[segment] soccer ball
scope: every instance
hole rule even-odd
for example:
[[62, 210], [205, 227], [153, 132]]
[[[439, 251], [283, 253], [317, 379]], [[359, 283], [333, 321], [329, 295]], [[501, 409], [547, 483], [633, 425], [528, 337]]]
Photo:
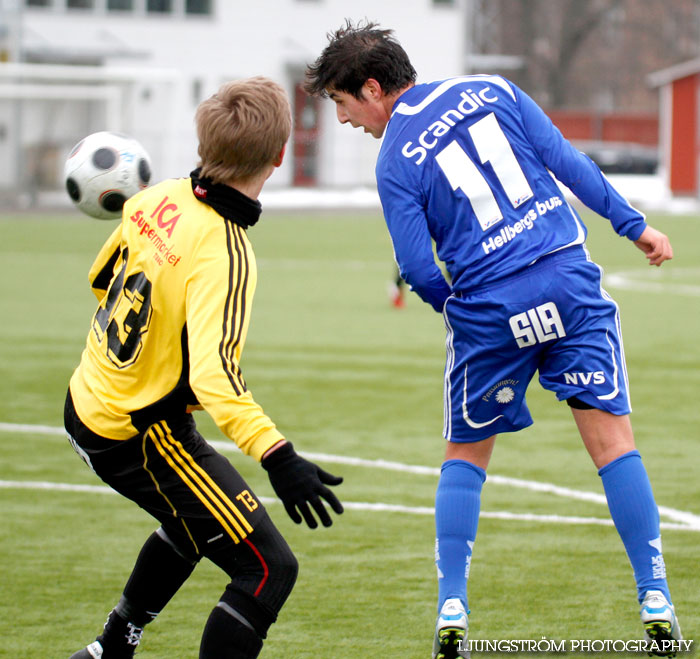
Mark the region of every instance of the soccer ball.
[[90, 216], [99, 219], [114, 219], [120, 217], [123, 205], [127, 199], [148, 186], [151, 178], [151, 164], [149, 155], [140, 143], [131, 137], [113, 132], [101, 131], [89, 135], [75, 145], [71, 151], [64, 168], [64, 179], [68, 194], [78, 209]]

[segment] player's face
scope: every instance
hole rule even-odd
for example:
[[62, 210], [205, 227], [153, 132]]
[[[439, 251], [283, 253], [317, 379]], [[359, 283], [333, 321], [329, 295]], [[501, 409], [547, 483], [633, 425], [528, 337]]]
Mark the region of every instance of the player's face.
[[349, 123], [355, 128], [363, 127], [365, 133], [369, 133], [376, 138], [381, 138], [387, 125], [388, 119], [383, 103], [372, 95], [366, 93], [363, 87], [362, 98], [358, 99], [350, 93], [336, 90], [329, 90], [329, 97], [336, 105], [337, 118], [341, 124]]

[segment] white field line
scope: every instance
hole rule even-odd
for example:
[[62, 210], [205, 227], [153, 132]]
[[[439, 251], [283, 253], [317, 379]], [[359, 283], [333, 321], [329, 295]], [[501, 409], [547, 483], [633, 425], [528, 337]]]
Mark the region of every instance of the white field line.
[[607, 287], [648, 293], [652, 292], [684, 296], [696, 297], [700, 297], [700, 286], [692, 284], [674, 283], [671, 281], [655, 281], [655, 271], [631, 270], [627, 271], [604, 273], [604, 285]]
[[[607, 505], [607, 501], [604, 494], [571, 489], [548, 483], [489, 474], [486, 482], [506, 486], [551, 494], [561, 497]], [[312, 460], [336, 464], [341, 464], [417, 474], [438, 476], [441, 469], [417, 465], [409, 465], [401, 463], [382, 460], [369, 460], [360, 458], [339, 456], [321, 453], [309, 453], [303, 452], [304, 456]], [[659, 513], [677, 522], [684, 527], [691, 527], [695, 530], [700, 531], [700, 516], [690, 513], [659, 505]], [[220, 450], [226, 451], [227, 442], [219, 441], [209, 442]]]
[[[322, 453], [302, 452], [305, 457], [314, 461], [429, 476], [438, 477], [440, 472], [439, 468], [382, 460], [375, 460]], [[489, 483], [550, 494], [566, 498], [608, 505], [603, 494], [562, 487], [554, 484], [489, 474], [488, 479]], [[481, 518], [572, 524], [592, 524], [610, 526], [613, 522], [608, 518], [575, 517], [555, 515], [543, 515], [482, 511]], [[0, 480], [0, 488], [52, 489], [66, 491], [112, 493], [110, 488], [103, 486], [78, 485], [44, 482]], [[659, 513], [674, 522], [661, 522], [661, 529], [700, 531], [700, 515], [659, 505]], [[355, 510], [433, 515], [433, 507], [413, 507], [382, 503], [354, 502], [343, 502], [347, 509]], [[65, 429], [58, 427], [40, 425], [0, 423], [0, 432], [42, 434], [65, 437]], [[223, 452], [239, 452], [238, 448], [232, 441], [208, 440], [213, 447]], [[276, 499], [260, 497], [264, 504], [276, 503]]]
[[[578, 525], [612, 526], [612, 520], [602, 518], [553, 515], [523, 514], [504, 511], [492, 512], [482, 511], [479, 517], [487, 519]], [[108, 486], [74, 484], [39, 481], [16, 481], [0, 480], [0, 489], [21, 489], [113, 495], [117, 493]], [[376, 512], [391, 512], [430, 516], [434, 515], [434, 507], [414, 507], [383, 503], [353, 502], [343, 501], [344, 508], [350, 510]], [[678, 524], [661, 522], [661, 528], [665, 530], [675, 530], [700, 531], [700, 529], [687, 524]], [[276, 498], [266, 497], [260, 497], [261, 502], [266, 505], [280, 503]]]

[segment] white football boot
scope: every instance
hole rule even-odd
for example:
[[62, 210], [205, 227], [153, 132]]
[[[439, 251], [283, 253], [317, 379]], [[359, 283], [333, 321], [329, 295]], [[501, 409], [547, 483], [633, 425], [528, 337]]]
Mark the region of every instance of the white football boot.
[[450, 598], [445, 601], [437, 618], [432, 655], [432, 659], [455, 659], [462, 658], [469, 659], [470, 653], [467, 649], [468, 616], [463, 604], [458, 598]]
[[681, 630], [673, 606], [668, 601], [662, 592], [657, 590], [651, 590], [646, 593], [641, 605], [640, 613], [647, 641], [655, 641], [660, 651], [651, 651], [649, 656], [657, 656], [676, 657], [675, 651], [663, 652], [663, 641], [682, 640]]

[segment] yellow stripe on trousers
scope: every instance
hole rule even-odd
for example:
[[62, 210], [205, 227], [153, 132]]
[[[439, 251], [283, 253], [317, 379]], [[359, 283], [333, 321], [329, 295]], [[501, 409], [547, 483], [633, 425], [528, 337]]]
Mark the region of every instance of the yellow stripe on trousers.
[[192, 457], [184, 448], [180, 442], [175, 440], [167, 423], [163, 421], [154, 425], [146, 432], [161, 455], [182, 480], [219, 522], [229, 536], [237, 543], [253, 531], [252, 527], [235, 505], [203, 469], [196, 463]]
[[212, 490], [218, 497], [218, 501], [223, 502], [226, 506], [227, 510], [232, 511], [244, 528], [247, 534], [252, 532], [253, 528], [239, 509], [219, 486], [210, 476], [194, 459], [184, 448], [180, 442], [175, 440], [165, 420], [163, 424], [167, 432], [166, 438], [172, 445], [176, 447], [180, 455], [186, 458], [191, 468], [207, 481]]
[[157, 491], [167, 503], [173, 512], [173, 516], [179, 519], [189, 538], [197, 554], [200, 553], [196, 542], [190, 531], [186, 521], [179, 516], [177, 510], [166, 494], [162, 491], [159, 483], [155, 475], [148, 466], [148, 457], [146, 449], [146, 441], [147, 437], [145, 434], [142, 443], [142, 450], [144, 458], [143, 466], [145, 470], [149, 475], [155, 486]]

